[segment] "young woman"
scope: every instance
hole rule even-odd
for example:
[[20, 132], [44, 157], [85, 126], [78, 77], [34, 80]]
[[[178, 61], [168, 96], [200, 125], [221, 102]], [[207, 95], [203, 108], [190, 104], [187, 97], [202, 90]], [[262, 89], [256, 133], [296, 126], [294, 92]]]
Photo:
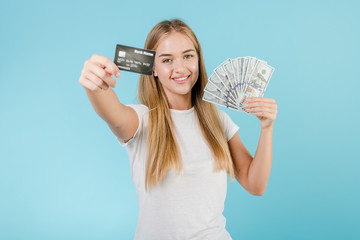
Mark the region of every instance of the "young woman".
[[122, 105], [113, 90], [108, 86], [116, 87], [116, 81], [112, 76], [120, 77], [120, 73], [116, 65], [107, 57], [95, 55], [85, 62], [79, 82], [84, 87], [94, 109], [97, 113], [108, 125], [122, 146], [126, 146], [129, 155], [132, 176], [139, 199], [139, 215], [135, 239], [219, 239], [223, 240], [231, 238], [225, 227], [226, 220], [222, 213], [227, 189], [227, 173], [231, 179], [235, 178], [251, 194], [261, 196], [264, 192], [268, 182], [272, 161], [272, 139], [273, 125], [277, 112], [277, 105], [273, 99], [265, 98], [249, 98], [246, 109], [261, 120], [261, 133], [254, 159], [243, 145], [237, 132], [239, 128], [226, 113], [218, 109], [212, 104], [202, 100], [207, 78], [201, 47], [193, 31], [183, 21], [175, 20], [159, 22], [149, 33], [144, 48], [156, 51], [153, 76], [140, 75], [138, 94], [141, 104]]

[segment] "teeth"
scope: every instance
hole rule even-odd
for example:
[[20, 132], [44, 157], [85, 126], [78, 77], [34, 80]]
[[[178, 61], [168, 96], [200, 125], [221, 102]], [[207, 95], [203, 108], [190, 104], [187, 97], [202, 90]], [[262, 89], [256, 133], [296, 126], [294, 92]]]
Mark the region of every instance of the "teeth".
[[176, 78], [173, 79], [176, 81], [181, 81], [187, 79], [189, 77], [185, 77], [181, 78], [174, 79]]

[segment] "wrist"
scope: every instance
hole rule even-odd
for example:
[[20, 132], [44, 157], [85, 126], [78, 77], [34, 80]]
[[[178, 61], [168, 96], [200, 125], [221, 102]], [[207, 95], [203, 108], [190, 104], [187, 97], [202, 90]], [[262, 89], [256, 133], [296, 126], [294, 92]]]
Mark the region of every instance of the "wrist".
[[267, 131], [272, 132], [273, 130], [273, 124], [265, 126], [261, 126], [261, 131]]

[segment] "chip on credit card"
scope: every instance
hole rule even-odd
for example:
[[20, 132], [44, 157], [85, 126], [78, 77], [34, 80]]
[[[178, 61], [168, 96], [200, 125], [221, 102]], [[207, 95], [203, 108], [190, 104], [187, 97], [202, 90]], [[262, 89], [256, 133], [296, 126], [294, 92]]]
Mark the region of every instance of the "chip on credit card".
[[153, 70], [155, 55], [156, 51], [138, 48], [136, 48], [117, 44], [116, 49], [115, 55], [114, 62], [120, 70], [123, 70], [146, 75], [153, 75]]

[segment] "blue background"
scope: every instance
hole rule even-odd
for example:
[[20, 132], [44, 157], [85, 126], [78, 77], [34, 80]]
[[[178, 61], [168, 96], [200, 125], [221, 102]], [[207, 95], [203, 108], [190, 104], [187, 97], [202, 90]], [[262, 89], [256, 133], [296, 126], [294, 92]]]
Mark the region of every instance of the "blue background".
[[[277, 99], [279, 110], [274, 130], [274, 153], [272, 170], [267, 189], [262, 197], [250, 195], [235, 181], [229, 182], [224, 214], [227, 219], [227, 229], [234, 239], [360, 239], [359, 216], [359, 133], [359, 80], [360, 4], [354, 1], [128, 1], [0, 1], [1, 50], [0, 71], [0, 239], [8, 240], [23, 239], [132, 239], [136, 228], [138, 211], [136, 191], [131, 178], [128, 156], [125, 148], [121, 147], [107, 125], [93, 110], [84, 90], [78, 81], [84, 62], [95, 53], [113, 58], [117, 43], [143, 48], [148, 31], [159, 21], [177, 17], [183, 19], [196, 33], [202, 46], [208, 74], [228, 57], [252, 56], [265, 60], [276, 69], [264, 96]], [[255, 153], [260, 131], [260, 123], [256, 117], [224, 109], [240, 127], [239, 134], [249, 151]], [[123, 72], [114, 90], [123, 104], [137, 103], [138, 74]]]

